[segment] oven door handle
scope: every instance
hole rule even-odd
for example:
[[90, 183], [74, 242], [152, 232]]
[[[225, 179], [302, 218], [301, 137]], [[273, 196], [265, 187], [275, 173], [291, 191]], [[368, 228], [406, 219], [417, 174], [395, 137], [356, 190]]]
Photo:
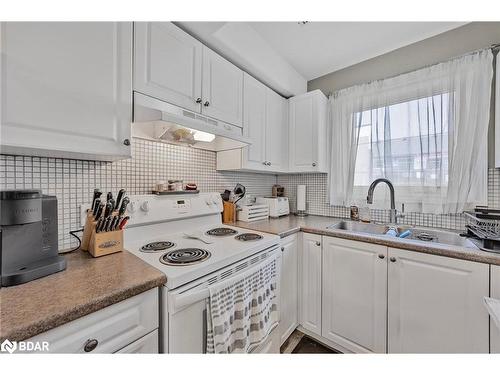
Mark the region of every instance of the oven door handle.
[[168, 294], [168, 303], [169, 309], [174, 313], [184, 308], [185, 307], [207, 298], [210, 296], [209, 290], [208, 288], [204, 288], [197, 291], [189, 292], [182, 294]]

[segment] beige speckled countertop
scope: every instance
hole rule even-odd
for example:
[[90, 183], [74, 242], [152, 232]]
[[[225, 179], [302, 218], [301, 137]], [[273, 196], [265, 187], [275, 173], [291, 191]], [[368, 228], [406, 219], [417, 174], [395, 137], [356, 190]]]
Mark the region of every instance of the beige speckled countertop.
[[290, 215], [281, 218], [264, 220], [250, 223], [239, 221], [233, 225], [243, 228], [275, 234], [285, 237], [292, 234], [300, 231], [366, 242], [437, 255], [491, 264], [500, 265], [500, 254], [491, 253], [475, 248], [468, 248], [449, 245], [389, 237], [384, 235], [365, 234], [336, 229], [328, 229], [327, 227], [346, 219], [311, 215], [302, 218]]
[[98, 258], [92, 258], [88, 253], [79, 251], [65, 255], [67, 262], [67, 270], [17, 286], [0, 288], [0, 342], [6, 338], [17, 341], [21, 341], [131, 297], [153, 288], [160, 286], [166, 282], [165, 275], [127, 251], [113, 254]]

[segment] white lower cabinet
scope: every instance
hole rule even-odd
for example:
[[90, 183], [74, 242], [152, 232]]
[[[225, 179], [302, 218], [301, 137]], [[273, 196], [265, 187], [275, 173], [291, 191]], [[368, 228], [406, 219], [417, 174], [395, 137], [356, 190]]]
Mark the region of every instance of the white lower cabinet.
[[489, 295], [489, 266], [485, 264], [391, 248], [389, 248], [388, 291], [388, 353], [488, 353], [488, 315], [483, 303], [483, 297]]
[[117, 352], [121, 354], [155, 354], [159, 353], [159, 333], [157, 329], [144, 336], [130, 344], [125, 347]]
[[282, 250], [281, 285], [280, 294], [281, 303], [280, 316], [280, 344], [284, 343], [289, 336], [294, 331], [298, 324], [298, 252], [297, 233], [282, 239]]
[[[491, 297], [500, 300], [500, 266], [491, 265], [491, 281], [490, 283], [491, 287]], [[500, 353], [500, 327], [497, 327], [495, 323], [491, 318], [490, 320], [490, 349], [491, 353]]]
[[323, 273], [322, 308], [322, 336], [354, 352], [367, 352], [386, 353], [387, 281], [387, 247], [379, 245], [353, 241], [331, 237], [323, 237]]
[[322, 236], [308, 233], [301, 233], [302, 238], [299, 256], [299, 303], [300, 307], [299, 312], [299, 323], [306, 329], [316, 334], [321, 335], [321, 295], [322, 273]]
[[[49, 343], [49, 353], [113, 353], [122, 350], [126, 352], [138, 352], [151, 351], [158, 352], [159, 303], [158, 299], [159, 293], [157, 288], [155, 288], [70, 322], [31, 338], [27, 341], [36, 342], [45, 341]], [[156, 338], [156, 346], [154, 340], [151, 336], [146, 337], [151, 332]]]

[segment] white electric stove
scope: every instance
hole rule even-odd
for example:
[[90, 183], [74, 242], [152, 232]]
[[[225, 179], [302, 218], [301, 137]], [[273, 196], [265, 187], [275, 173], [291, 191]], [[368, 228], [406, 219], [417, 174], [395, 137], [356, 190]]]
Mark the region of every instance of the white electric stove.
[[[228, 277], [236, 277], [247, 268], [265, 260], [271, 256], [280, 256], [280, 236], [243, 229], [221, 224], [222, 199], [218, 193], [201, 193], [169, 196], [145, 195], [129, 197], [131, 201], [128, 207], [129, 223], [125, 232], [125, 248], [143, 260], [166, 274], [167, 282], [161, 290], [161, 318], [160, 351], [168, 353], [201, 353], [205, 352], [206, 336], [206, 302], [209, 285], [216, 283]], [[277, 327], [273, 336], [264, 345], [266, 349], [260, 350], [267, 352], [279, 352], [279, 335]]]

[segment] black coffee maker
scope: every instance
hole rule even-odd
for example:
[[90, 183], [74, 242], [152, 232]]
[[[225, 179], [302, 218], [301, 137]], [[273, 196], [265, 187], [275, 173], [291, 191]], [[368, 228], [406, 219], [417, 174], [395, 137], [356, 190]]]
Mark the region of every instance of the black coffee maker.
[[1, 286], [10, 286], [20, 284], [64, 270], [66, 266], [66, 260], [58, 254], [57, 205], [57, 198], [53, 196], [42, 195], [40, 190], [10, 190], [8, 191], [0, 191], [0, 252]]

